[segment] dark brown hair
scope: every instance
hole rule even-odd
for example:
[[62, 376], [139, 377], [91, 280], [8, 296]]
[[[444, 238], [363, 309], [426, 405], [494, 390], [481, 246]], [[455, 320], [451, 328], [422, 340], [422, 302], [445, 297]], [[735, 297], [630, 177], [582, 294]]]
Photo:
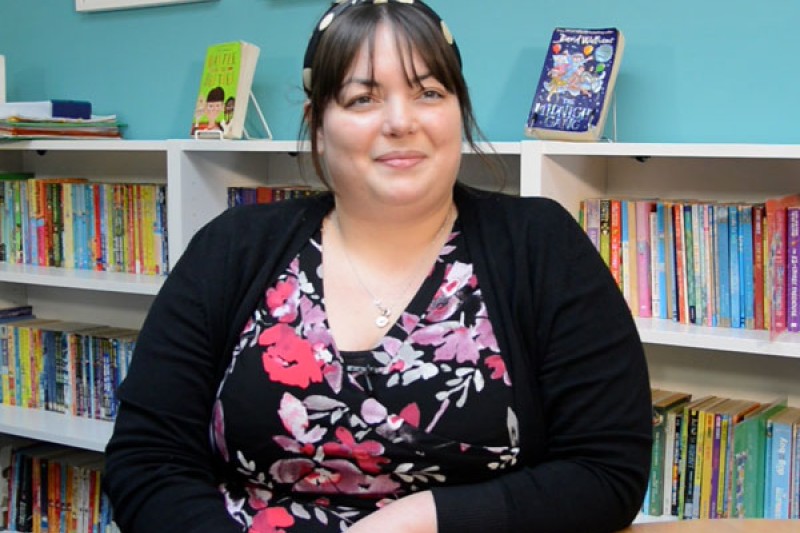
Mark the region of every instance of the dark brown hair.
[[[317, 145], [317, 134], [322, 126], [324, 111], [330, 103], [338, 98], [345, 78], [363, 45], [367, 45], [371, 64], [376, 60], [373, 53], [376, 32], [380, 24], [385, 24], [394, 31], [401, 58], [410, 57], [412, 52], [416, 52], [433, 77], [458, 98], [463, 124], [463, 137], [473, 150], [491, 167], [495, 166], [485, 155], [475, 139], [485, 139], [476, 123], [468, 90], [456, 52], [446, 39], [442, 30], [430, 16], [423, 11], [407, 4], [390, 2], [380, 4], [366, 3], [355, 5], [340, 13], [322, 35], [311, 63], [311, 76], [310, 85], [307, 89], [308, 103], [304, 114], [300, 138], [309, 138], [311, 146], [311, 159], [318, 178], [329, 187], [323, 172]], [[409, 85], [419, 83], [413, 65], [404, 65]]]

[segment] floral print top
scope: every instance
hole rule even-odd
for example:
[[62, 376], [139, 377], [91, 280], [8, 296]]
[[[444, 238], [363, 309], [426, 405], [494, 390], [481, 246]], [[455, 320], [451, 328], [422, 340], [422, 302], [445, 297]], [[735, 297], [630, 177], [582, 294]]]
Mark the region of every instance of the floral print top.
[[321, 232], [317, 232], [266, 293], [243, 330], [218, 392], [211, 423], [211, 444], [228, 469], [221, 488], [230, 515], [249, 533], [342, 531], [362, 517], [404, 495], [436, 486], [480, 482], [516, 465], [519, 450], [510, 379], [496, 341], [460, 229], [457, 221], [432, 270], [406, 309], [375, 349], [361, 352], [338, 352], [327, 326], [321, 272]]

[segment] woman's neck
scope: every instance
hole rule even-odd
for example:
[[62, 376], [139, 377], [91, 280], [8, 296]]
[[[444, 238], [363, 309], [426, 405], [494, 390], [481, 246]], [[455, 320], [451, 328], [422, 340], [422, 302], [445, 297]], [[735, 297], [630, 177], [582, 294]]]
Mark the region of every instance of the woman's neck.
[[417, 252], [423, 253], [431, 248], [435, 240], [441, 242], [455, 218], [455, 207], [451, 197], [423, 213], [414, 210], [402, 208], [380, 212], [376, 210], [353, 210], [338, 202], [329, 219], [334, 226], [341, 245], [345, 247], [349, 253], [370, 262], [386, 263], [386, 267], [404, 263], [415, 256]]

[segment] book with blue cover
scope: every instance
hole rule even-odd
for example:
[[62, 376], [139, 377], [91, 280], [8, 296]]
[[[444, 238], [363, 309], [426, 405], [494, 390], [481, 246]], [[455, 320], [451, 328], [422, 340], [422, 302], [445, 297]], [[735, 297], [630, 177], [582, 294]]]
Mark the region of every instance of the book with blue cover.
[[618, 28], [588, 29], [556, 28], [551, 37], [538, 83], [536, 87], [525, 129], [526, 136], [543, 139], [582, 141], [595, 141], [602, 137], [624, 49], [624, 36]]
[[715, 237], [717, 256], [716, 272], [718, 283], [716, 288], [719, 296], [719, 310], [718, 325], [722, 327], [731, 327], [731, 321], [730, 256], [730, 237], [728, 216], [729, 210], [727, 205], [722, 204], [715, 207]]
[[742, 289], [742, 282], [740, 268], [740, 249], [739, 240], [740, 236], [739, 221], [739, 213], [737, 205], [730, 205], [728, 215], [729, 245], [729, 253], [730, 309], [730, 326], [734, 328], [743, 328]]

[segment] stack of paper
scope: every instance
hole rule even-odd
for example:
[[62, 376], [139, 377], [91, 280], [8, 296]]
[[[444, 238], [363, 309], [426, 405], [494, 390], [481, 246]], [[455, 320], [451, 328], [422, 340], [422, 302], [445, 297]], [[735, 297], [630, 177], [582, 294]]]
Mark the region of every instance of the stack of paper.
[[0, 138], [121, 138], [120, 125], [115, 115], [92, 115], [90, 102], [75, 100], [49, 100], [45, 101], [19, 102], [0, 103]]
[[0, 119], [0, 138], [24, 138], [28, 139], [47, 138], [121, 138], [120, 128], [125, 126], [117, 121], [116, 114], [106, 116], [93, 116], [89, 119], [73, 119], [61, 118], [39, 119], [17, 116]]

